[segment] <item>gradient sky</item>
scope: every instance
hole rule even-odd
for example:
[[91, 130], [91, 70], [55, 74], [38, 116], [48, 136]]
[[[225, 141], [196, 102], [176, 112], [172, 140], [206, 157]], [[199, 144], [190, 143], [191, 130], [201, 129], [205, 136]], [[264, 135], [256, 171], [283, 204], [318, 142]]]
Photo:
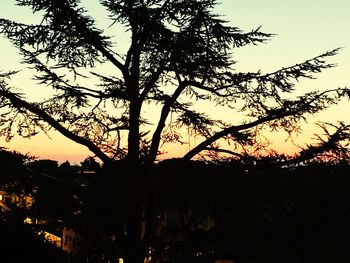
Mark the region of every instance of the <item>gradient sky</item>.
[[[343, 47], [340, 53], [328, 61], [339, 65], [335, 68], [329, 69], [318, 75], [316, 80], [301, 81], [297, 87], [297, 92], [301, 93], [316, 89], [323, 89], [350, 86], [350, 17], [348, 13], [350, 9], [350, 1], [346, 0], [282, 0], [222, 0], [217, 9], [218, 13], [224, 15], [224, 19], [230, 21], [230, 25], [239, 27], [247, 31], [261, 26], [263, 32], [276, 33], [275, 37], [266, 43], [258, 46], [251, 46], [235, 50], [234, 54], [238, 70], [247, 71], [255, 71], [260, 70], [267, 72], [298, 63], [338, 47]], [[0, 137], [0, 145], [5, 147], [34, 155], [43, 158], [55, 159], [61, 162], [68, 160], [73, 163], [78, 163], [91, 154], [86, 148], [70, 142], [59, 134], [51, 133], [51, 140], [44, 135], [39, 135], [29, 139], [15, 138], [8, 144]], [[300, 145], [315, 132], [313, 122], [320, 120], [329, 121], [342, 120], [347, 121], [350, 110], [349, 103], [344, 103], [315, 116], [305, 125], [303, 133], [294, 138]], [[0, 17], [15, 19], [22, 22], [30, 23], [34, 21], [39, 21], [37, 17], [31, 16], [29, 10], [14, 5], [15, 0], [1, 0], [0, 5]], [[18, 69], [20, 60], [16, 51], [7, 40], [0, 38], [0, 70]], [[288, 137], [284, 134], [270, 135], [277, 149], [283, 152], [291, 152], [297, 149], [284, 140]], [[101, 18], [104, 12], [98, 5], [98, 0], [84, 0], [89, 10], [93, 10], [100, 26], [109, 25], [106, 21]], [[30, 75], [22, 74], [20, 79], [13, 79], [16, 86], [21, 87], [28, 84], [27, 79]], [[169, 157], [187, 149], [175, 147], [169, 149]], [[29, 95], [33, 98], [37, 97], [40, 91]], [[216, 116], [221, 112], [215, 112]], [[192, 145], [197, 142], [193, 141]]]

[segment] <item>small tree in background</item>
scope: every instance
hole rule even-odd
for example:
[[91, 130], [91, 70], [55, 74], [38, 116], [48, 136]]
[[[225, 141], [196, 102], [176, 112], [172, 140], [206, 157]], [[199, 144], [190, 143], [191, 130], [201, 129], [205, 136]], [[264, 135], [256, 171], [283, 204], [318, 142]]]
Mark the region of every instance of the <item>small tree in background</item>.
[[[324, 61], [338, 52], [337, 48], [301, 63], [266, 74], [259, 72], [236, 72], [232, 49], [265, 42], [272, 36], [257, 29], [243, 33], [239, 28], [230, 26], [212, 10], [218, 3], [214, 0], [179, 1], [175, 0], [113, 0], [105, 0], [100, 3], [108, 10], [112, 28], [119, 26], [126, 30], [126, 34], [115, 38], [129, 37], [128, 47], [125, 52], [118, 48], [114, 38], [98, 27], [78, 0], [17, 0], [18, 5], [28, 7], [42, 17], [41, 23], [30, 25], [4, 19], [0, 19], [0, 32], [9, 39], [22, 55], [24, 64], [29, 65], [36, 71], [34, 75], [39, 85], [43, 85], [52, 90], [52, 96], [41, 101], [31, 101], [25, 98], [25, 87], [19, 93], [6, 80], [16, 72], [0, 73], [0, 105], [2, 112], [0, 119], [0, 134], [10, 140], [15, 132], [24, 137], [34, 136], [40, 130], [46, 133], [52, 128], [74, 142], [85, 146], [103, 162], [106, 168], [109, 188], [124, 194], [109, 196], [126, 205], [124, 221], [120, 224], [126, 226], [126, 231], [119, 227], [113, 228], [125, 248], [121, 256], [128, 262], [142, 262], [153, 240], [155, 214], [149, 182], [149, 169], [143, 168], [152, 166], [161, 152], [160, 146], [167, 143], [183, 143], [181, 133], [185, 130], [198, 137], [200, 143], [188, 151], [182, 158], [187, 160], [205, 152], [213, 156], [222, 153], [244, 160], [255, 160], [263, 146], [259, 139], [265, 127], [297, 134], [301, 121], [339, 102], [341, 98], [349, 96], [349, 90], [345, 88], [310, 92], [292, 97], [296, 82], [303, 78], [313, 78], [313, 75], [333, 66]], [[325, 136], [319, 137], [319, 144], [308, 145], [293, 159], [275, 158], [280, 165], [300, 162], [323, 155], [348, 157], [348, 149], [343, 145], [349, 139], [349, 126], [343, 123], [332, 124], [332, 132], [324, 125]], [[197, 109], [198, 102], [213, 103], [236, 115], [244, 116], [244, 120], [234, 123], [210, 115]], [[148, 109], [158, 116], [158, 121], [152, 126], [145, 113]], [[114, 160], [124, 160], [125, 166], [114, 165]], [[141, 221], [146, 222], [144, 232], [141, 236]], [[219, 143], [230, 146], [224, 149]], [[110, 200], [112, 206], [116, 200]]]
[[[26, 168], [27, 164], [33, 161], [34, 157], [14, 151], [10, 151], [5, 148], [0, 147], [0, 161], [1, 165], [0, 170], [0, 190], [11, 195], [12, 194], [17, 195], [19, 200], [17, 200], [11, 204], [6, 205], [13, 205], [12, 210], [20, 206], [25, 209], [25, 203], [21, 205], [20, 202], [24, 196], [33, 194], [33, 189], [34, 185], [32, 180], [31, 180], [29, 171]], [[3, 202], [6, 200], [0, 200]]]

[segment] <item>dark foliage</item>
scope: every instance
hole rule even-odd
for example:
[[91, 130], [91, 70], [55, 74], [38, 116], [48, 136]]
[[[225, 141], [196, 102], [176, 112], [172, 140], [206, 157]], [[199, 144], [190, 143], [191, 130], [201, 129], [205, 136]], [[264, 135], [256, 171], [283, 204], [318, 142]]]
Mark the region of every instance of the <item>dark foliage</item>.
[[23, 223], [16, 222], [16, 220], [8, 220], [10, 221], [0, 222], [0, 240], [1, 262], [7, 263], [32, 262], [42, 263], [46, 262], [61, 263], [65, 262], [65, 256], [62, 251], [50, 244], [44, 241], [42, 237], [35, 234], [31, 226], [27, 225], [23, 225]]
[[[350, 168], [348, 164], [337, 165], [324, 163], [317, 163], [291, 169], [283, 169], [273, 166], [256, 169], [252, 168], [248, 170], [240, 165], [217, 165], [191, 162], [186, 164], [177, 162], [166, 164], [160, 169], [164, 182], [160, 187], [160, 207], [164, 210], [176, 208], [180, 216], [172, 231], [164, 231], [163, 239], [166, 243], [163, 258], [171, 257], [171, 262], [211, 262], [215, 258], [235, 258], [240, 262], [346, 262], [350, 257], [346, 244], [349, 240], [350, 228], [348, 228], [350, 196], [349, 192], [350, 182], [349, 174]], [[206, 229], [201, 226], [209, 217], [215, 222], [210, 229]], [[190, 217], [187, 211], [191, 211]]]

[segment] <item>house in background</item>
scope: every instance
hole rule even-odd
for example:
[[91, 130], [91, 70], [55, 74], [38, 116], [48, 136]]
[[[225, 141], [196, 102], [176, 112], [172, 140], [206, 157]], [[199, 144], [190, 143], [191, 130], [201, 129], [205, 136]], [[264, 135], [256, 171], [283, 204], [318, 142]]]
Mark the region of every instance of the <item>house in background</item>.
[[10, 195], [3, 191], [0, 191], [0, 207], [1, 211], [11, 211], [11, 210], [6, 203], [9, 204], [7, 203], [11, 202], [11, 195]]
[[0, 190], [0, 206], [2, 210], [7, 211], [11, 211], [14, 206], [21, 208], [29, 208], [32, 206], [34, 201], [32, 196], [28, 194], [21, 194], [9, 193], [5, 191]]

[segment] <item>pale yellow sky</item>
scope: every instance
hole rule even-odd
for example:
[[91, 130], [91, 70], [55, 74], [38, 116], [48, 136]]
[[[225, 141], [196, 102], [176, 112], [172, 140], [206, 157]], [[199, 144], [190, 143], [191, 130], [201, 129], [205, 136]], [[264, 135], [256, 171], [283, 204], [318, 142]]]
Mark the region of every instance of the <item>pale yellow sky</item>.
[[[296, 86], [298, 94], [311, 90], [350, 86], [350, 17], [347, 13], [350, 9], [350, 0], [337, 0], [333, 1], [323, 0], [281, 0], [221, 0], [222, 4], [217, 8], [217, 12], [224, 15], [231, 25], [240, 27], [245, 30], [249, 30], [262, 26], [263, 31], [277, 34], [272, 40], [259, 46], [251, 46], [236, 50], [233, 54], [237, 62], [237, 70], [246, 71], [259, 71], [268, 72], [297, 63], [338, 47], [344, 47], [339, 54], [330, 60], [330, 62], [337, 63], [338, 67], [327, 70], [317, 76], [316, 80], [303, 81]], [[33, 137], [29, 140], [16, 137], [8, 144], [0, 137], [0, 145], [5, 147], [34, 155], [43, 158], [55, 159], [61, 162], [68, 160], [73, 163], [78, 163], [91, 154], [86, 148], [70, 142], [61, 135], [52, 133], [50, 139], [43, 134]], [[315, 132], [312, 123], [318, 120], [332, 121], [337, 120], [343, 120], [347, 121], [350, 110], [348, 103], [342, 103], [339, 107], [335, 107], [310, 119], [303, 132], [294, 139], [301, 144]], [[8, 0], [0, 2], [0, 17], [14, 19], [25, 22], [39, 21], [38, 17], [32, 16], [23, 8], [14, 6], [14, 0]], [[0, 38], [0, 53], [1, 57], [0, 70], [17, 69], [21, 67], [19, 58], [16, 51], [7, 40]], [[274, 134], [269, 137], [281, 152], [291, 152], [297, 149], [289, 143], [284, 140], [288, 137], [284, 134]], [[98, 20], [98, 24], [102, 26], [108, 26], [109, 22], [101, 18], [104, 12], [97, 4], [98, 0], [82, 0]], [[24, 89], [32, 85], [29, 72], [25, 71], [20, 75], [14, 78], [14, 85]], [[190, 138], [191, 146], [173, 146], [168, 149], [168, 156], [176, 156], [179, 152], [183, 153], [199, 142], [194, 138]], [[210, 110], [215, 118], [236, 119], [230, 113], [221, 111], [213, 106]], [[45, 94], [45, 90], [36, 86], [29, 96], [34, 99]], [[128, 38], [116, 37], [121, 47], [125, 47]], [[120, 34], [113, 32], [107, 31], [108, 34]]]

